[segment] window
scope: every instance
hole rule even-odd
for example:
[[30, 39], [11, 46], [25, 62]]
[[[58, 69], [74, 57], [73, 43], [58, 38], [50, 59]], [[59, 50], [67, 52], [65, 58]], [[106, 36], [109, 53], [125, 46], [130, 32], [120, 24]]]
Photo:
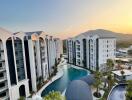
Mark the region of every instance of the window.
[[18, 56], [18, 53], [19, 52], [15, 51], [16, 56]]
[[0, 83], [0, 88], [5, 86], [5, 83]]
[[107, 44], [107, 49], [109, 47]]
[[17, 47], [17, 43], [15, 43], [15, 47]]
[[16, 60], [16, 64], [19, 64], [19, 60]]
[[6, 92], [2, 92], [4, 93], [0, 93], [0, 97], [2, 97], [6, 96]]
[[4, 74], [2, 73], [0, 73], [0, 77], [4, 77]]
[[0, 67], [2, 67], [2, 63], [0, 63]]
[[109, 42], [107, 39], [107, 44]]

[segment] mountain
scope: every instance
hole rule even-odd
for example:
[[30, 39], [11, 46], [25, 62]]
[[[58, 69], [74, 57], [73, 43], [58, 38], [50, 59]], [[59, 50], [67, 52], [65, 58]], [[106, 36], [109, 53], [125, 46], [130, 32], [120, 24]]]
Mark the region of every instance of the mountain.
[[80, 35], [86, 35], [84, 36], [98, 34], [99, 36], [108, 37], [115, 37], [117, 41], [117, 48], [126, 48], [130, 46], [131, 44], [132, 46], [132, 34], [126, 34], [113, 32], [108, 30], [101, 29], [98, 29], [94, 30], [90, 30], [86, 32], [79, 34]]
[[[106, 36], [111, 37], [116, 37], [117, 41], [117, 42], [130, 41], [132, 42], [132, 34], [128, 34], [118, 33], [107, 30], [102, 29], [98, 29], [96, 30], [92, 30], [82, 33], [84, 35], [89, 35], [96, 34], [106, 37], [104, 36], [108, 37]], [[81, 34], [80, 33], [80, 35], [81, 35]]]

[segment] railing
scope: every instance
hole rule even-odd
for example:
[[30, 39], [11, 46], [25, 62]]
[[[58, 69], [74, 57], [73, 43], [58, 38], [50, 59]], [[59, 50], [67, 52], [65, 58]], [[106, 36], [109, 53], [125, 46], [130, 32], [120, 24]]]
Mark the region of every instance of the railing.
[[2, 58], [0, 58], [0, 62], [4, 62], [5, 60]]
[[9, 95], [7, 95], [3, 97], [0, 97], [0, 100], [8, 100], [9, 99]]
[[4, 77], [0, 77], [0, 82], [2, 82], [8, 79], [7, 78], [5, 75]]
[[4, 67], [0, 67], [0, 72], [3, 71], [5, 71], [5, 65]]
[[6, 83], [5, 86], [1, 87], [0, 88], [0, 92], [2, 92], [8, 89], [8, 87]]

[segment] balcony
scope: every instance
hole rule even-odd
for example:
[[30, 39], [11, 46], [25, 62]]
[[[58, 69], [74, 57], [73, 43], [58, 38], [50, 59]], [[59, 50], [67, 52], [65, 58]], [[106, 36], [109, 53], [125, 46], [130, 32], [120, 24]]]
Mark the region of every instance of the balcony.
[[6, 93], [7, 94], [1, 97], [0, 96], [0, 100], [9, 100], [9, 96], [7, 91]]
[[4, 65], [4, 67], [0, 67], [0, 72], [2, 72], [6, 70], [5, 67]]
[[0, 62], [4, 62], [5, 60], [0, 58]]
[[4, 52], [4, 50], [2, 49], [0, 49], [0, 52]]
[[6, 85], [2, 87], [0, 87], [0, 92], [6, 91], [8, 88], [8, 86]]
[[7, 77], [5, 75], [4, 77], [0, 77], [0, 82], [6, 81], [7, 79]]
[[8, 100], [9, 98], [9, 96], [5, 96], [1, 98], [0, 96], [0, 100]]

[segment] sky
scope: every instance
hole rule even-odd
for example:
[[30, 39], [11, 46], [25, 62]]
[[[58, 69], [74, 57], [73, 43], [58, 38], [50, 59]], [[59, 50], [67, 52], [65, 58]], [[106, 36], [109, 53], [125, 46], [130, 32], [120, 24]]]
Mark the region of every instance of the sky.
[[77, 35], [78, 34], [84, 32], [88, 30], [101, 29], [105, 29], [110, 30], [115, 32], [119, 32], [123, 33], [130, 34], [132, 33], [132, 0], [0, 0], [0, 27], [4, 28], [12, 32], [23, 31], [41, 31], [39, 30], [46, 32], [50, 34], [54, 34], [62, 38], [65, 38]]

